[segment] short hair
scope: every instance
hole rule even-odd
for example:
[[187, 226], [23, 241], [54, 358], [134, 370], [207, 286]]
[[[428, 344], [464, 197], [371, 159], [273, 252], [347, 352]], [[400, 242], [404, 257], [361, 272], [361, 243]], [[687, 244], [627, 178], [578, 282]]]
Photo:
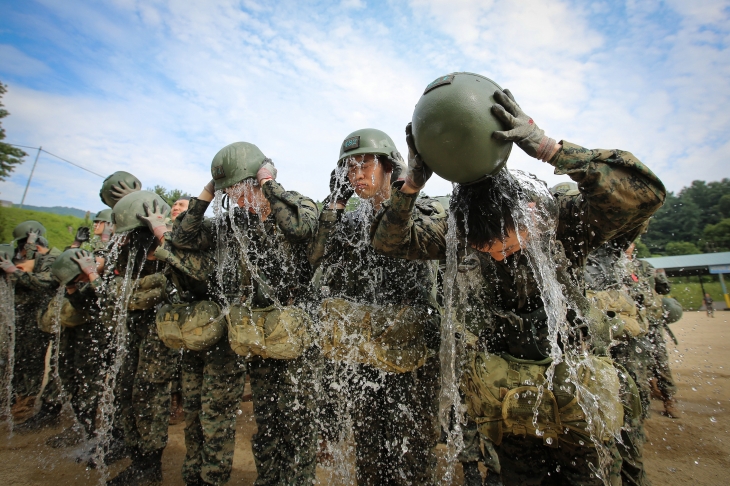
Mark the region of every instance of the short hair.
[[190, 201], [191, 200], [191, 196], [182, 196], [178, 198], [177, 198], [175, 202], [182, 200]]
[[520, 199], [524, 197], [524, 190], [516, 180], [505, 170], [501, 170], [498, 174], [488, 177], [482, 181], [468, 185], [458, 184], [455, 189], [451, 202], [451, 207], [454, 211], [458, 230], [461, 236], [466, 238], [468, 242], [476, 248], [480, 248], [491, 245], [498, 240], [504, 240], [508, 232], [515, 230], [514, 211], [518, 208]]

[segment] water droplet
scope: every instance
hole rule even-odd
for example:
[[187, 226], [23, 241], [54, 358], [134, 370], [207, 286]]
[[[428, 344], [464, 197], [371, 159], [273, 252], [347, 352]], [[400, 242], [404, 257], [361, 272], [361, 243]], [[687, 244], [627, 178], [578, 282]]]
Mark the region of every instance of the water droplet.
[[[547, 439], [546, 437], [546, 442], [548, 445], [552, 445], [553, 441], [553, 439], [549, 437]], [[557, 470], [559, 471], [559, 466]]]
[[714, 417], [710, 417], [710, 421], [713, 423], [717, 423], [717, 419]]

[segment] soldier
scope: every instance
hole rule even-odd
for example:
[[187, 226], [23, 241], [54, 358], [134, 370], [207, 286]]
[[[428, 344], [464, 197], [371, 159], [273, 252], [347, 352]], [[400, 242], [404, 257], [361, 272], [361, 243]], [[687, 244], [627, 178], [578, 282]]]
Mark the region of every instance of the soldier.
[[13, 231], [14, 241], [18, 245], [14, 260], [0, 259], [0, 266], [15, 285], [15, 361], [13, 377], [13, 386], [16, 402], [16, 409], [27, 407], [34, 408], [38, 411], [15, 430], [28, 431], [48, 425], [58, 420], [62, 405], [57, 400], [51, 399], [42, 400], [45, 394], [50, 393], [42, 385], [45, 373], [50, 373], [45, 364], [47, 353], [51, 352], [50, 346], [52, 335], [39, 330], [39, 319], [51, 300], [58, 285], [52, 277], [50, 269], [55, 259], [61, 252], [55, 248], [49, 249], [45, 238], [46, 230], [38, 221], [27, 221], [18, 225]]
[[[248, 309], [263, 315], [269, 310], [304, 306], [311, 292], [311, 268], [307, 260], [306, 250], [316, 232], [318, 211], [314, 201], [295, 192], [287, 191], [275, 180], [276, 170], [272, 162], [252, 143], [238, 142], [222, 148], [213, 159], [211, 171], [214, 178], [197, 198], [192, 198], [187, 213], [173, 236], [173, 244], [180, 249], [215, 252], [220, 282], [226, 309]], [[317, 363], [315, 349], [307, 349], [300, 355], [287, 360], [257, 355], [249, 356], [248, 366], [255, 414], [258, 430], [251, 441], [258, 474], [255, 485], [304, 484], [315, 480], [316, 458], [316, 430], [313, 414], [315, 404], [314, 373]], [[224, 192], [233, 209], [226, 214], [219, 214], [211, 221], [206, 221], [203, 216], [214, 196]], [[186, 398], [186, 415], [197, 413], [197, 405]], [[203, 480], [216, 480], [215, 475], [205, 473], [209, 465], [203, 464]], [[239, 274], [235, 283], [228, 282], [230, 271]], [[237, 325], [230, 316], [229, 327]], [[196, 470], [190, 462], [190, 474]]]
[[[162, 302], [166, 279], [162, 272], [163, 264], [155, 259], [154, 252], [163, 241], [168, 230], [165, 223], [170, 207], [157, 195], [148, 191], [136, 191], [121, 198], [115, 205], [112, 215], [120, 248], [112, 272], [106, 273], [108, 278], [106, 294], [109, 303], [106, 309], [125, 308], [126, 316], [122, 325], [126, 324], [124, 341], [127, 347], [120, 372], [116, 380], [116, 392], [119, 402], [119, 418], [124, 431], [124, 439], [132, 458], [132, 464], [106, 484], [112, 485], [151, 484], [162, 480], [162, 454], [167, 443], [170, 412], [170, 381], [180, 353], [166, 347], [158, 337], [156, 326], [156, 306]], [[125, 316], [123, 312], [113, 317], [118, 319]]]
[[[492, 353], [502, 353], [510, 368], [528, 370], [529, 382], [534, 384], [542, 375], [531, 375], [550, 361], [549, 321], [543, 295], [525, 246], [554, 230], [556, 240], [549, 257], [564, 291], [574, 303], [560, 325], [571, 329], [561, 344], [563, 357], [570, 345], [572, 354], [593, 344], [585, 326], [576, 316], [591, 310], [581, 304], [583, 266], [589, 252], [614, 236], [639, 225], [661, 206], [665, 196], [664, 186], [645, 166], [629, 153], [618, 150], [590, 150], [565, 142], [558, 143], [546, 136], [518, 106], [509, 92], [499, 89], [473, 102], [474, 113], [493, 113], [507, 131], [494, 130], [492, 138], [503, 141], [513, 141], [529, 155], [550, 163], [561, 174], [567, 174], [579, 184], [580, 196], [558, 196], [557, 221], [550, 219], [553, 203], [540, 192], [540, 186], [501, 169], [504, 158], [486, 168], [484, 157], [467, 158], [458, 153], [466, 147], [443, 144], [453, 153], [450, 159], [429, 158], [415, 149], [420, 142], [409, 124], [406, 130], [409, 150], [409, 165], [404, 183], [398, 183], [372, 226], [372, 245], [382, 254], [409, 259], [441, 259], [447, 257], [447, 220], [435, 220], [421, 213], [415, 204], [417, 196], [431, 174], [431, 164], [458, 170], [460, 164], [478, 172], [472, 184], [458, 184], [452, 200], [452, 208], [456, 214], [457, 242], [466, 240], [471, 258], [475, 258], [484, 280], [471, 293], [483, 296], [481, 309], [472, 307], [473, 319], [483, 315], [481, 338], [488, 352], [479, 359], [495, 361]], [[561, 481], [566, 484], [599, 484], [603, 482], [590, 469], [599, 466], [597, 450], [572, 439], [571, 431], [545, 429], [542, 437], [514, 435], [532, 431], [530, 421], [512, 423], [512, 434], [483, 421], [481, 430], [500, 442], [497, 447], [504, 484], [541, 484], [548, 481]], [[433, 98], [466, 89], [484, 89], [491, 81], [464, 73], [456, 73], [430, 84], [421, 100], [436, 92]], [[600, 437], [613, 462], [607, 465], [608, 481], [619, 485], [621, 460], [611, 439]], [[451, 104], [438, 108], [445, 117], [464, 119], [463, 130], [472, 130], [459, 106]], [[473, 400], [472, 414], [483, 398], [467, 387], [467, 402]], [[621, 424], [611, 423], [610, 434], [614, 434]], [[517, 398], [505, 387], [506, 396], [524, 400], [524, 394]], [[546, 222], [544, 226], [531, 230], [528, 225]], [[425, 111], [414, 115], [414, 125], [419, 118]], [[605, 363], [595, 358], [591, 364]], [[491, 106], [490, 94], [497, 103]]]
[[[435, 448], [439, 432], [437, 412], [439, 328], [438, 308], [432, 294], [435, 286], [435, 268], [425, 262], [412, 262], [377, 255], [369, 243], [368, 229], [376, 212], [390, 195], [390, 184], [398, 179], [403, 167], [402, 159], [389, 135], [377, 129], [363, 129], [351, 133], [342, 143], [337, 167], [332, 173], [330, 183], [331, 193], [320, 216], [318, 233], [309, 260], [323, 270], [321, 281], [323, 292], [330, 300], [353, 310], [360, 308], [373, 309], [372, 315], [381, 312], [392, 323], [390, 328], [373, 330], [372, 342], [377, 343], [389, 333], [408, 333], [419, 338], [398, 343], [404, 352], [391, 355], [392, 366], [380, 366], [369, 356], [363, 356], [355, 347], [365, 343], [327, 344], [326, 352], [337, 361], [327, 368], [337, 371], [325, 389], [330, 391], [331, 407], [340, 409], [338, 415], [342, 420], [347, 413], [348, 401], [353, 405], [352, 418], [356, 448], [356, 470], [358, 484], [434, 484]], [[421, 199], [417, 203], [422, 211], [443, 218], [447, 215], [441, 204], [434, 200]], [[362, 199], [357, 211], [345, 213], [344, 209], [353, 192]], [[342, 434], [343, 422], [332, 424], [337, 431], [325, 431], [326, 435]], [[415, 320], [400, 322], [397, 316], [409, 311]], [[406, 352], [416, 352], [418, 356], [414, 363], [406, 363]], [[325, 304], [324, 319], [330, 318]], [[357, 320], [354, 315], [343, 317]]]
[[184, 196], [176, 200], [172, 206], [170, 216], [173, 221], [181, 214], [187, 210], [189, 206], [190, 198], [189, 196]]
[[664, 405], [664, 415], [671, 418], [678, 418], [679, 414], [674, 397], [676, 389], [669, 363], [664, 334], [665, 326], [661, 295], [669, 294], [670, 284], [663, 272], [657, 272], [652, 265], [645, 261], [634, 258], [633, 252], [636, 245], [632, 243], [626, 251], [629, 262], [626, 282], [634, 299], [645, 312], [650, 324], [649, 331], [649, 339], [652, 344], [651, 352], [653, 356], [650, 368], [650, 376], [656, 379], [656, 383]]

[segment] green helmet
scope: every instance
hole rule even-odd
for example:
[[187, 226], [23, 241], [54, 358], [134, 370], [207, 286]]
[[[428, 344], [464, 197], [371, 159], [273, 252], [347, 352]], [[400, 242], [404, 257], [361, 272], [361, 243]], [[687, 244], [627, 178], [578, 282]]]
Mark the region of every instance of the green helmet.
[[567, 181], [556, 184], [549, 190], [553, 196], [557, 196], [558, 194], [575, 195], [579, 194], [578, 184], [573, 181]]
[[59, 282], [60, 286], [64, 286], [75, 279], [81, 272], [79, 265], [71, 259], [78, 256], [83, 251], [79, 248], [73, 248], [65, 251], [56, 258], [51, 267], [51, 272], [54, 278]]
[[103, 182], [100, 192], [100, 197], [103, 203], [113, 209], [118, 200], [114, 198], [111, 192], [114, 186], [116, 186], [121, 182], [134, 191], [139, 191], [142, 187], [140, 180], [130, 173], [123, 171], [117, 171], [106, 178]]
[[46, 230], [44, 226], [40, 223], [34, 220], [30, 220], [19, 224], [15, 227], [13, 231], [13, 235], [14, 241], [17, 241], [26, 238], [29, 232], [32, 231], [39, 233], [39, 236], [46, 236]]
[[166, 210], [169, 214], [170, 207], [160, 196], [153, 192], [149, 191], [138, 191], [129, 194], [120, 199], [115, 206], [112, 212], [112, 221], [115, 225], [115, 233], [120, 233], [132, 230], [136, 228], [147, 228], [146, 224], [137, 217], [138, 214], [144, 216], [146, 213], [144, 206], [146, 202], [151, 209], [155, 200], [157, 202], [158, 208]]
[[493, 131], [503, 131], [503, 126], [490, 110], [495, 103], [492, 93], [501, 88], [491, 80], [481, 75], [461, 72], [442, 76], [429, 84], [415, 107], [412, 117], [412, 131], [417, 149], [424, 161], [436, 174], [449, 181], [460, 183], [471, 183], [498, 172], [506, 164], [513, 143], [493, 139]]
[[258, 171], [267, 159], [257, 146], [253, 144], [245, 142], [237, 142], [226, 146], [215, 155], [211, 164], [211, 173], [215, 183], [215, 191], [222, 190], [232, 186], [239, 182], [249, 178], [255, 178]]
[[93, 222], [104, 222], [110, 224], [112, 223], [111, 214], [112, 216], [112, 209], [105, 209], [98, 212], [93, 219]]
[[682, 317], [683, 311], [681, 304], [675, 299], [670, 297], [662, 297], [662, 305], [665, 318], [666, 322], [669, 324], [679, 321]]
[[391, 183], [396, 181], [404, 171], [405, 164], [401, 155], [397, 149], [392, 139], [383, 131], [371, 128], [365, 128], [353, 132], [346, 137], [341, 145], [338, 161], [339, 166], [349, 157], [364, 154], [371, 154], [388, 158], [392, 162]]
[[15, 251], [13, 245], [9, 244], [0, 244], [0, 257], [12, 261]]

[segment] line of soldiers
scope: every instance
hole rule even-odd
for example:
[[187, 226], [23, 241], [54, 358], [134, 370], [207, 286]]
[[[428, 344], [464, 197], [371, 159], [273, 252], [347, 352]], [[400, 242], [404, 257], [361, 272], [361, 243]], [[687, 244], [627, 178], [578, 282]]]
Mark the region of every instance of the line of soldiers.
[[[96, 215], [94, 237], [62, 252], [48, 248], [42, 225], [30, 221], [16, 228], [15, 244], [0, 256], [4, 288], [15, 288], [13, 403], [34, 398], [32, 424], [47, 423], [68, 397], [93, 455], [91, 464], [99, 467], [128, 456], [133, 462], [107, 484], [159, 484], [177, 371], [180, 375], [186, 451], [182, 474], [187, 485], [224, 484], [230, 479], [238, 414], [248, 373], [257, 428], [251, 443], [260, 485], [312, 484], [318, 462], [342, 466], [350, 450], [355, 455], [355, 479], [342, 467], [338, 480], [363, 484], [436, 484], [436, 448], [444, 423], [438, 418], [450, 355], [444, 352], [447, 337], [457, 337], [459, 406], [447, 411], [465, 432], [461, 456], [466, 484], [649, 484], [640, 462], [649, 378], [633, 342], [648, 342], [646, 353], [666, 353], [655, 299], [653, 273], [635, 260], [624, 274], [611, 273], [615, 286], [631, 288], [634, 311], [622, 314], [600, 304], [596, 292], [613, 288], [590, 285], [591, 264], [600, 249], [624, 248], [662, 204], [666, 193], [661, 181], [632, 154], [619, 150], [592, 150], [547, 137], [506, 91], [496, 90], [486, 107], [503, 125], [490, 136], [516, 145], [577, 182], [577, 190], [549, 192], [543, 182], [504, 169], [475, 182], [457, 184], [450, 201], [419, 196], [433, 170], [419, 152], [411, 124], [406, 128], [407, 164], [388, 135], [377, 129], [361, 129], [345, 137], [330, 178], [330, 194], [320, 208], [313, 200], [280, 185], [274, 164], [252, 143], [237, 142], [220, 149], [211, 162], [212, 181], [175, 211], [131, 174], [118, 171], [105, 180], [99, 196], [111, 208]], [[669, 414], [674, 415], [671, 377], [665, 357], [656, 374]], [[650, 322], [643, 334], [624, 332], [640, 310]], [[53, 333], [59, 336], [58, 360], [51, 360]], [[353, 212], [345, 209], [356, 193], [361, 202]], [[456, 334], [441, 334], [454, 321]], [[479, 461], [488, 466], [485, 478], [478, 468]]]

